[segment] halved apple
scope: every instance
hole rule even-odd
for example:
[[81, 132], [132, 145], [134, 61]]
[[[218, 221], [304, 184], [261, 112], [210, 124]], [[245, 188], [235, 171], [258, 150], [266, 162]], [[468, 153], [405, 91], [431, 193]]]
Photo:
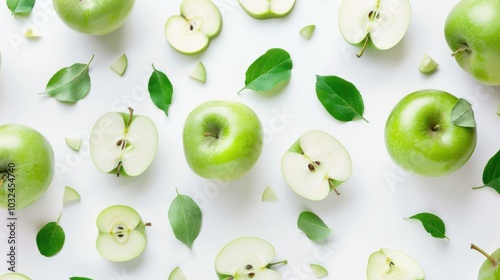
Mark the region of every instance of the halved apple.
[[156, 155], [158, 144], [158, 135], [156, 127], [150, 118], [143, 116], [133, 114], [133, 110], [129, 107], [129, 114], [118, 112], [109, 112], [100, 117], [97, 121], [92, 130], [90, 140], [90, 151], [93, 162], [98, 170], [105, 173], [112, 173], [118, 176], [122, 174], [130, 176], [137, 176], [141, 174], [149, 167]]
[[0, 276], [0, 280], [30, 280], [32, 279], [23, 274], [15, 272], [11, 272], [13, 273], [8, 273]]
[[283, 17], [289, 14], [292, 10], [295, 4], [295, 0], [238, 0], [241, 6], [247, 14], [257, 19], [263, 19]]
[[298, 194], [304, 198], [317, 201], [326, 198], [328, 194], [351, 176], [352, 170], [352, 161], [347, 151], [341, 143], [332, 136], [325, 132], [320, 130], [310, 130], [301, 136], [289, 149], [282, 158], [281, 165], [281, 169], [283, 177], [289, 187]]
[[361, 57], [367, 47], [372, 46], [380, 50], [386, 50], [391, 48], [401, 41], [408, 29], [411, 19], [411, 8], [409, 0], [343, 0], [340, 6], [338, 20], [340, 31], [345, 40], [349, 43], [355, 45], [362, 46], [362, 50], [356, 56]]
[[367, 280], [388, 280], [392, 279], [403, 280], [422, 280], [425, 278], [425, 274], [420, 265], [409, 255], [401, 251], [392, 249], [382, 248], [382, 249], [371, 254], [368, 261], [367, 272]]
[[180, 15], [171, 16], [167, 21], [164, 28], [164, 33], [169, 44], [177, 51], [184, 54], [195, 54], [203, 52], [209, 45], [210, 41], [219, 35], [222, 29], [223, 21], [221, 13], [218, 7], [211, 0], [182, 0], [180, 8]]

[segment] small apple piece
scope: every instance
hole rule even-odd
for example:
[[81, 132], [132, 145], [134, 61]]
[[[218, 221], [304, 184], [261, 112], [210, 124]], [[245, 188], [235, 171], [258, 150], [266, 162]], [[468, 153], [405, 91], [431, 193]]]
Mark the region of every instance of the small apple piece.
[[328, 272], [323, 266], [316, 264], [311, 263], [310, 265], [310, 269], [311, 269], [316, 278], [320, 278], [324, 277], [328, 275]]
[[227, 244], [220, 250], [215, 259], [215, 269], [220, 280], [236, 280], [240, 279], [271, 280], [281, 280], [282, 278], [280, 274], [271, 268], [276, 265], [281, 264], [286, 264], [288, 261], [283, 261], [271, 263], [275, 257], [275, 249], [270, 243], [260, 238], [251, 236], [238, 237]]
[[427, 54], [424, 54], [421, 59], [419, 65], [418, 69], [421, 73], [428, 74], [432, 73], [438, 68], [439, 64], [431, 57]]
[[500, 116], [500, 103], [497, 108], [497, 115]]
[[299, 195], [307, 199], [318, 201], [327, 197], [331, 190], [336, 191], [336, 188], [350, 177], [352, 172], [352, 161], [347, 151], [339, 141], [330, 135], [323, 131], [317, 130], [310, 130], [302, 135], [289, 149], [282, 158], [281, 163], [281, 169], [283, 177], [289, 187]]
[[466, 163], [475, 149], [477, 135], [475, 127], [463, 127], [454, 124], [451, 119], [451, 112], [459, 99], [450, 93], [433, 89], [425, 89], [408, 94], [395, 105], [388, 118], [385, 127], [385, 143], [389, 154], [397, 165], [408, 171], [429, 176], [444, 176], [457, 170]]
[[114, 205], [108, 207], [101, 211], [96, 220], [98, 231], [98, 236], [96, 242], [96, 248], [100, 255], [109, 261], [118, 262], [125, 262], [136, 258], [144, 251], [147, 242], [145, 230], [145, 226], [151, 226], [151, 223], [144, 223], [139, 215], [135, 210], [128, 206], [122, 205]]
[[[48, 140], [38, 131], [28, 126], [17, 124], [0, 125], [0, 208], [7, 208], [9, 200], [14, 193], [16, 200], [16, 210], [26, 207], [40, 198], [46, 191], [52, 182], [55, 170], [54, 150]], [[12, 189], [12, 184], [15, 184], [15, 190]]]
[[268, 186], [268, 188], [267, 186], [262, 194], [262, 202], [278, 202], [279, 200], [279, 198], [272, 188]]
[[174, 268], [170, 275], [169, 274], [168, 280], [187, 280], [187, 279], [183, 272], [179, 266], [175, 267], [177, 268]]
[[0, 280], [30, 280], [32, 279], [23, 274], [15, 272], [11, 273], [8, 273], [0, 276]]
[[202, 62], [198, 62], [189, 74], [189, 78], [190, 77], [199, 81], [203, 83], [206, 81], [206, 71], [205, 67]]
[[118, 175], [137, 176], [143, 173], [150, 165], [154, 159], [157, 151], [158, 143], [158, 133], [156, 127], [153, 122], [149, 117], [133, 114], [133, 110], [129, 107], [129, 114], [118, 112], [109, 112], [100, 117], [97, 121], [92, 130], [90, 140], [90, 153], [93, 161], [97, 169], [104, 173], [112, 173]]
[[367, 280], [387, 280], [391, 279], [406, 280], [423, 280], [425, 277], [425, 273], [419, 264], [409, 255], [401, 251], [392, 249], [382, 248], [382, 249], [371, 254], [368, 261], [367, 272]]
[[41, 36], [35, 31], [36, 29], [32, 27], [29, 27], [24, 33], [23, 35], [27, 38], [40, 38]]
[[164, 33], [169, 44], [177, 51], [184, 54], [195, 54], [203, 52], [209, 45], [211, 40], [218, 36], [222, 30], [223, 22], [222, 16], [218, 7], [211, 0], [182, 0], [180, 8], [180, 15], [171, 16], [167, 21], [164, 28]]
[[239, 0], [240, 5], [246, 13], [254, 18], [259, 19], [277, 18], [286, 16], [291, 12], [295, 4], [295, 0]]
[[338, 20], [340, 31], [344, 39], [350, 44], [362, 47], [361, 51], [356, 56], [361, 57], [368, 46], [372, 46], [380, 50], [387, 50], [398, 44], [402, 39], [408, 30], [412, 14], [409, 0], [343, 0], [340, 6]]
[[82, 140], [82, 138], [80, 137], [65, 137], [65, 141], [68, 146], [75, 151], [79, 151], [81, 146]]
[[74, 189], [68, 186], [65, 186], [63, 198], [63, 204], [66, 205], [80, 201], [81, 198], [78, 192]]
[[315, 30], [316, 27], [313, 23], [312, 25], [308, 25], [302, 28], [299, 32], [299, 34], [308, 40], [311, 39], [312, 36]]
[[478, 280], [493, 280], [500, 279], [500, 249], [495, 250], [491, 255], [474, 244], [471, 244], [471, 249], [475, 250], [482, 254], [486, 259], [481, 266], [478, 273]]
[[261, 154], [263, 143], [263, 130], [260, 120], [254, 111], [245, 105], [236, 101], [215, 100], [204, 102], [193, 109], [186, 119], [183, 130], [183, 143], [185, 158], [190, 168], [198, 175], [204, 178], [229, 181], [234, 180], [244, 175], [254, 166]]
[[122, 54], [110, 67], [111, 70], [120, 76], [122, 76], [125, 72], [127, 68], [128, 64], [128, 60], [126, 55], [124, 54]]

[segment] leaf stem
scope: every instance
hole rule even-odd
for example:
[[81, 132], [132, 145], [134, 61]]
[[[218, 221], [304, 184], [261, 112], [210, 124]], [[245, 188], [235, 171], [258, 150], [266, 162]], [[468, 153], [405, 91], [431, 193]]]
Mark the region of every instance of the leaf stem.
[[364, 54], [364, 52], [366, 49], [368, 45], [368, 43], [370, 39], [370, 34], [368, 33], [365, 38], [363, 46], [361, 50], [358, 54], [355, 55], [359, 58]]
[[483, 186], [472, 187], [473, 190], [481, 189], [487, 186], [485, 185], [481, 185]]
[[498, 263], [493, 257], [483, 250], [474, 244], [472, 244], [471, 243], [470, 248], [475, 250], [479, 252], [483, 255], [496, 267], [498, 264]]
[[90, 60], [87, 64], [87, 69], [93, 60], [94, 58], [94, 56], [93, 54]]

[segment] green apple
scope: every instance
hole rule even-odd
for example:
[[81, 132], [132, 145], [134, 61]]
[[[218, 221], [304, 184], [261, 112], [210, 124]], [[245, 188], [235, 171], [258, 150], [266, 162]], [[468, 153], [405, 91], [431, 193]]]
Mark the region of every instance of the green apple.
[[289, 14], [292, 10], [295, 4], [295, 0], [239, 0], [239, 3], [245, 12], [249, 15], [257, 19], [261, 19], [276, 18], [283, 17]]
[[500, 6], [496, 0], [460, 0], [452, 9], [445, 20], [444, 33], [446, 41], [451, 50], [453, 55], [459, 66], [479, 82], [486, 85], [500, 85], [500, 51]]
[[90, 151], [91, 157], [97, 169], [104, 173], [112, 173], [118, 175], [137, 176], [143, 173], [150, 165], [156, 156], [158, 144], [158, 133], [155, 125], [149, 117], [133, 114], [133, 110], [129, 107], [129, 114], [118, 112], [109, 112], [105, 114], [98, 119], [91, 132], [90, 141]]
[[137, 258], [145, 249], [147, 242], [145, 227], [152, 225], [149, 223], [144, 223], [137, 211], [128, 206], [122, 205], [114, 205], [108, 207], [101, 211], [96, 220], [98, 231], [98, 236], [96, 240], [96, 248], [100, 255], [109, 261], [118, 262], [125, 262]]
[[425, 273], [419, 264], [409, 255], [401, 251], [392, 249], [383, 248], [371, 254], [368, 261], [367, 270], [367, 280], [421, 280], [425, 279]]
[[23, 274], [15, 272], [11, 273], [8, 273], [0, 276], [0, 280], [30, 280], [32, 279]]
[[96, 36], [108, 34], [116, 30], [123, 25], [133, 9], [135, 0], [53, 0], [53, 5], [57, 15], [67, 26], [76, 31], [87, 34]]
[[350, 177], [352, 172], [352, 161], [347, 151], [341, 143], [332, 136], [325, 132], [320, 130], [311, 130], [303, 134], [297, 141], [296, 140], [283, 156], [281, 162], [281, 172], [286, 183], [291, 189], [304, 198], [312, 200], [321, 200], [327, 197], [331, 190], [336, 191], [336, 188]]
[[227, 244], [220, 250], [215, 259], [215, 270], [220, 280], [242, 280], [246, 279], [261, 280], [281, 280], [282, 278], [279, 273], [272, 269], [273, 266], [280, 264], [286, 264], [288, 261], [283, 261], [271, 263], [276, 255], [274, 247], [268, 242], [260, 238], [251, 236], [245, 236], [234, 239]]
[[45, 137], [39, 132], [27, 126], [18, 124], [6, 124], [0, 126], [0, 207], [20, 209], [25, 207], [37, 200], [43, 195], [50, 185], [54, 176], [55, 166], [54, 152], [51, 145]]
[[457, 126], [451, 120], [451, 111], [460, 99], [449, 93], [434, 89], [425, 89], [408, 94], [397, 103], [388, 117], [385, 127], [385, 143], [390, 156], [403, 169], [419, 174], [431, 176], [441, 176], [452, 173], [465, 164], [472, 154], [476, 145], [476, 128]]
[[341, 34], [346, 41], [351, 44], [362, 47], [361, 51], [356, 56], [361, 57], [368, 45], [380, 50], [387, 50], [398, 44], [402, 39], [408, 30], [412, 14], [409, 0], [343, 0], [339, 8], [338, 23]]
[[169, 44], [177, 51], [184, 54], [195, 54], [203, 52], [209, 45], [211, 40], [215, 38], [220, 34], [223, 25], [223, 21], [221, 13], [218, 7], [211, 0], [182, 0], [180, 8], [180, 15], [175, 15], [170, 17], [165, 24], [164, 29], [165, 36]]
[[471, 243], [471, 248], [479, 252], [484, 255], [486, 259], [481, 266], [478, 275], [478, 280], [495, 280], [500, 279], [500, 248], [496, 250], [490, 255], [486, 252], [477, 246]]
[[263, 144], [263, 130], [260, 120], [254, 111], [245, 105], [236, 101], [215, 100], [202, 103], [192, 110], [185, 122], [183, 132], [183, 144], [185, 157], [190, 168], [198, 175], [205, 178], [223, 180], [233, 180], [246, 174], [254, 165], [260, 156]]

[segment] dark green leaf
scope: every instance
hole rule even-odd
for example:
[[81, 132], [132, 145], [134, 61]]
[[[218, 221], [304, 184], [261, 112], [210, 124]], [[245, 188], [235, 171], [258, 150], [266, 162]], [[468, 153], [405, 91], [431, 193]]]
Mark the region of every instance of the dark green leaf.
[[452, 110], [450, 120], [456, 125], [462, 127], [476, 127], [476, 123], [471, 105], [466, 99], [460, 98], [453, 108]]
[[443, 239], [444, 238], [448, 239], [445, 234], [445, 225], [441, 218], [433, 214], [423, 212], [425, 213], [419, 213], [408, 218], [411, 219], [415, 219], [421, 221], [422, 224], [425, 230], [434, 237]]
[[313, 241], [321, 241], [326, 239], [332, 230], [323, 222], [323, 220], [313, 213], [308, 211], [305, 211], [300, 214], [298, 218], [297, 227], [304, 232], [309, 239]]
[[174, 233], [177, 239], [185, 244], [190, 248], [191, 248], [201, 229], [202, 221], [202, 215], [201, 210], [194, 200], [192, 200], [189, 196], [177, 194], [176, 198], [171, 203], [168, 213], [168, 218]]
[[36, 243], [39, 251], [43, 256], [50, 257], [56, 255], [62, 248], [64, 244], [65, 240], [65, 234], [62, 228], [58, 224], [58, 222], [49, 222], [43, 227], [39, 231], [36, 236]]
[[12, 13], [12, 15], [27, 15], [31, 13], [33, 8], [35, 4], [35, 0], [7, 0], [7, 5], [9, 9]]
[[158, 70], [152, 64], [153, 72], [149, 80], [148, 85], [148, 89], [151, 98], [153, 102], [157, 107], [165, 112], [166, 116], [168, 116], [168, 111], [170, 104], [171, 106], [173, 91], [173, 87], [170, 81], [166, 75], [162, 72]]
[[337, 76], [321, 76], [317, 75], [316, 88], [316, 93], [319, 100], [328, 112], [337, 120], [345, 122], [360, 118], [366, 120], [363, 116], [364, 108], [364, 103], [359, 91], [357, 89], [353, 84]]
[[73, 280], [93, 280], [92, 278], [82, 277], [71, 277], [68, 279]]
[[485, 187], [490, 187], [492, 188], [500, 194], [500, 150], [491, 158], [490, 158], [485, 167], [483, 171], [482, 180], [484, 185], [479, 187], [475, 187], [474, 189], [477, 189]]
[[69, 67], [63, 68], [54, 74], [47, 84], [45, 91], [40, 94], [45, 94], [55, 98], [56, 99], [63, 102], [75, 103], [84, 98], [89, 91], [90, 90], [91, 82], [89, 74], [89, 66], [95, 56], [92, 56], [91, 60], [86, 64], [76, 63]]
[[268, 91], [274, 88], [279, 82], [289, 80], [291, 76], [291, 71], [293, 64], [290, 56], [288, 52], [282, 49], [274, 48], [267, 51], [267, 52], [255, 60], [249, 67], [246, 72], [245, 87], [238, 92], [240, 92], [245, 89], [250, 89], [256, 91]]

